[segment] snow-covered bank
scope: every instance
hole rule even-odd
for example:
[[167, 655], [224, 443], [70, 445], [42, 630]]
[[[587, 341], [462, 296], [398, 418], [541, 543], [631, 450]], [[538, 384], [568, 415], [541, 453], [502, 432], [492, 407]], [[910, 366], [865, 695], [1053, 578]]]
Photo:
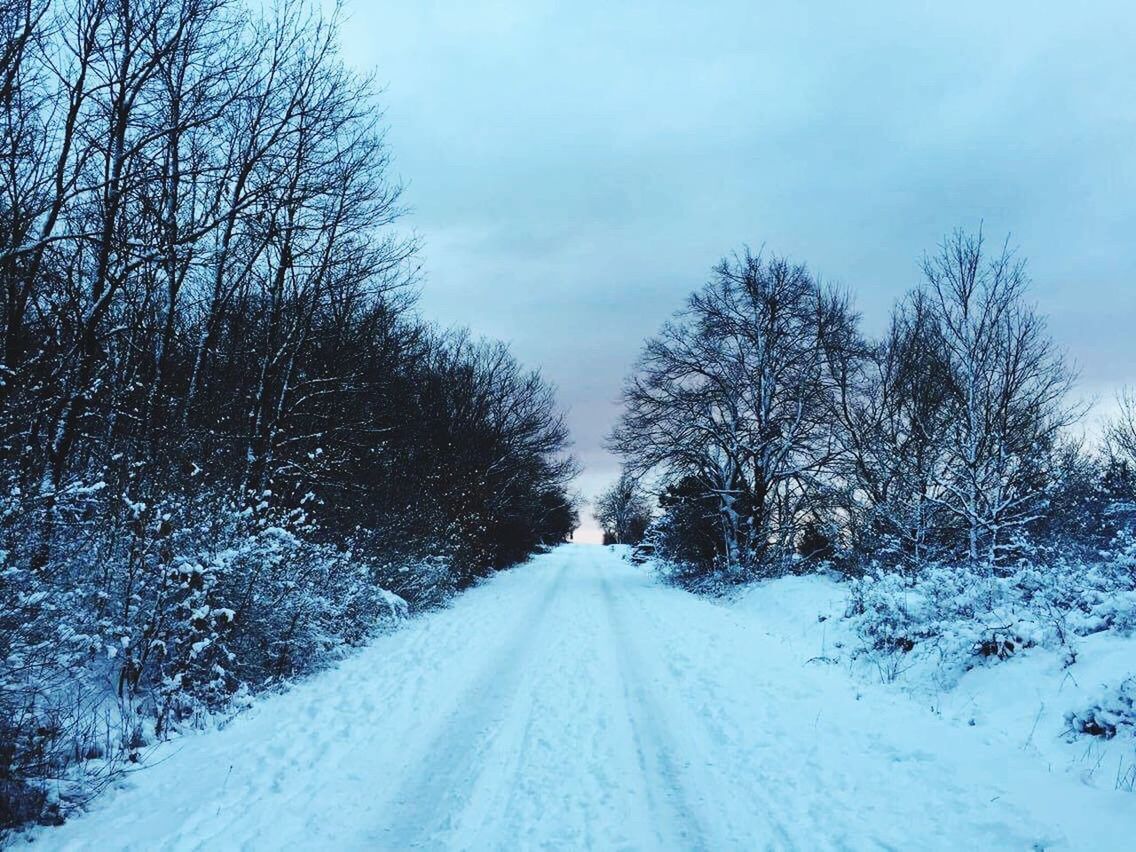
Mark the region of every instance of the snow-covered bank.
[[[822, 574], [781, 578], [759, 583], [731, 596], [727, 607], [762, 624], [801, 665], [830, 666], [846, 671], [862, 690], [907, 695], [920, 707], [961, 729], [960, 743], [978, 752], [992, 745], [1016, 749], [1037, 759], [1038, 765], [1076, 778], [1080, 783], [1097, 789], [1133, 791], [1136, 781], [1136, 732], [1121, 721], [1113, 737], [1089, 736], [1077, 729], [1094, 709], [1108, 711], [1118, 691], [1136, 675], [1136, 637], [1104, 631], [1084, 636], [1068, 636], [1066, 643], [1019, 648], [1005, 659], [974, 653], [960, 675], [960, 661], [936, 646], [912, 654], [897, 648], [881, 654], [866, 648], [855, 618], [846, 617], [855, 610], [850, 584]], [[1136, 811], [1136, 799], [1124, 805]]]
[[892, 687], [851, 677], [846, 666], [825, 662], [839, 637], [839, 586], [816, 577], [765, 583], [725, 606], [662, 584], [647, 570], [597, 546], [566, 546], [472, 589], [448, 607], [380, 639], [341, 666], [264, 702], [220, 732], [185, 738], [157, 756], [161, 760], [94, 804], [90, 813], [57, 829], [38, 831], [35, 842], [42, 849], [367, 848], [920, 849], [1104, 849], [1122, 847], [1136, 830], [1132, 795], [1086, 784], [1069, 772], [1052, 770], [1011, 738], [993, 735], [991, 720], [971, 727], [946, 713], [936, 715]]

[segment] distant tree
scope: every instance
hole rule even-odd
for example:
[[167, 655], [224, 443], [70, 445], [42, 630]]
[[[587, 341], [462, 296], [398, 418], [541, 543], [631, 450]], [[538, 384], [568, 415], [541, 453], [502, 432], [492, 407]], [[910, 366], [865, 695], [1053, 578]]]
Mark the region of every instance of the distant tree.
[[1110, 455], [1115, 459], [1126, 462], [1131, 468], [1136, 468], [1136, 391], [1126, 388], [1117, 395], [1117, 412], [1106, 425], [1105, 432], [1106, 447]]
[[580, 524], [578, 500], [556, 488], [549, 488], [541, 493], [539, 523], [537, 527], [541, 545], [552, 545], [569, 541]]
[[604, 531], [605, 542], [617, 544], [639, 544], [651, 520], [651, 511], [648, 499], [640, 487], [636, 478], [625, 468], [616, 482], [596, 499], [594, 517]]
[[1105, 460], [1104, 489], [1108, 496], [1108, 506], [1105, 513], [1112, 526], [1136, 530], [1136, 393], [1126, 387], [1118, 396], [1118, 411], [1105, 426]]
[[688, 476], [665, 486], [659, 496], [658, 501], [661, 514], [648, 531], [648, 537], [660, 556], [671, 562], [706, 567], [725, 559], [718, 517], [718, 501], [714, 495], [707, 495], [704, 485], [695, 478]]
[[1136, 485], [1128, 462], [1116, 456], [1106, 447], [1104, 452], [1093, 452], [1080, 441], [1064, 439], [1052, 455], [1045, 516], [1029, 527], [1031, 541], [1049, 553], [1057, 553], [1086, 560], [1097, 558], [1115, 544], [1117, 535], [1136, 521]]
[[1059, 469], [1061, 433], [1079, 414], [1066, 400], [1074, 376], [1046, 332], [1044, 322], [1024, 301], [1028, 283], [1024, 266], [1006, 246], [991, 255], [981, 235], [956, 231], [922, 264], [924, 283], [896, 307], [889, 330], [880, 344], [858, 343], [843, 357], [829, 361], [837, 366], [835, 424], [842, 447], [840, 467], [848, 492], [847, 508], [853, 536], [864, 553], [892, 552], [910, 566], [946, 556], [960, 556], [973, 563], [997, 565], [1046, 514]]

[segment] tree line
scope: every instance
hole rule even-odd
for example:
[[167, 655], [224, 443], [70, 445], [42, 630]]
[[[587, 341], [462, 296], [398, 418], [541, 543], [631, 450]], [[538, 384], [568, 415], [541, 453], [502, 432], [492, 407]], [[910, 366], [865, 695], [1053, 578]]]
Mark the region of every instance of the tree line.
[[[303, 0], [283, 0], [266, 8], [229, 0], [0, 0], [0, 760], [0, 826], [61, 809], [58, 785], [79, 758], [110, 758], [241, 695], [313, 667], [344, 643], [360, 640], [404, 604], [425, 605], [572, 533], [577, 519], [567, 485], [576, 471], [552, 388], [498, 344], [435, 329], [412, 312], [418, 279], [416, 238], [397, 224], [404, 211], [372, 82], [345, 67], [337, 52], [337, 23]], [[111, 736], [102, 699], [108, 691], [119, 700]]]
[[780, 257], [745, 253], [720, 262], [711, 278], [645, 347], [622, 393], [624, 410], [608, 444], [626, 463], [620, 483], [601, 498], [598, 516], [613, 538], [624, 533], [612, 503], [632, 507], [631, 516], [642, 516], [642, 483], [651, 484], [659, 499], [646, 539], [661, 555], [697, 575], [711, 572], [737, 580], [825, 563], [856, 573], [874, 565], [913, 572], [930, 563], [968, 564], [995, 573], [1015, 561], [1057, 551], [1095, 554], [1126, 527], [1136, 495], [1131, 400], [1099, 449], [1086, 448], [1070, 430], [1084, 411], [1069, 400], [1076, 373], [1046, 331], [1044, 318], [1029, 304], [1026, 265], [1006, 245], [991, 247], [981, 233], [955, 232], [922, 261], [922, 282], [896, 304], [886, 331], [877, 338], [865, 334], [847, 293], [819, 282], [806, 266]]

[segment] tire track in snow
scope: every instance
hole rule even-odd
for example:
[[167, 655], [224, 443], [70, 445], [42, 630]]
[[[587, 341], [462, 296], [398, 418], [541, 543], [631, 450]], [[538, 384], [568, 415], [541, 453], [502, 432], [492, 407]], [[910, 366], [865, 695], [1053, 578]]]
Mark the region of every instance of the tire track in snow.
[[388, 824], [375, 833], [374, 840], [389, 848], [445, 847], [444, 836], [457, 826], [488, 754], [516, 697], [517, 688], [538, 645], [534, 638], [561, 589], [568, 566], [566, 562], [557, 571], [556, 576], [529, 615], [514, 628], [513, 635], [471, 685], [458, 696], [452, 712], [436, 718], [434, 725], [436, 731], [423, 755], [413, 765], [413, 773], [386, 805]]
[[[668, 626], [652, 613], [647, 603], [653, 595], [673, 592], [636, 573], [623, 562], [626, 571], [616, 576], [634, 581], [622, 596], [612, 591], [608, 579], [604, 579], [605, 590], [619, 626], [620, 647], [640, 686], [642, 704], [654, 721], [654, 727], [668, 736], [666, 748], [686, 758], [679, 766], [685, 779], [674, 777], [674, 786], [684, 793], [684, 802], [700, 809], [698, 814], [690, 811], [691, 818], [701, 827], [702, 846], [714, 849], [743, 849], [766, 848], [783, 850], [812, 849], [822, 831], [803, 826], [804, 843], [793, 839], [779, 815], [784, 807], [768, 793], [778, 783], [761, 764], [741, 762], [738, 746], [708, 714], [706, 706], [698, 706], [696, 696], [715, 704], [714, 689], [706, 690], [709, 682], [690, 683], [683, 664], [692, 662], [681, 652], [676, 652]], [[696, 674], [705, 670], [706, 661], [692, 667]]]
[[[668, 620], [668, 597], [676, 592], [646, 580], [634, 592], [623, 597], [633, 612], [633, 637], [640, 642], [651, 641], [657, 652], [648, 659], [675, 698], [667, 704], [675, 726], [692, 734], [689, 753], [717, 752], [716, 768], [723, 770], [713, 788], [732, 791], [717, 801], [722, 812], [712, 825], [734, 827], [727, 839], [714, 842], [718, 848], [758, 848], [759, 841], [776, 850], [898, 850], [912, 847], [903, 838], [903, 824], [892, 821], [866, 828], [862, 820], [867, 780], [858, 776], [862, 768], [849, 773], [841, 761], [840, 720], [826, 717], [826, 725], [837, 722], [837, 732], [822, 731], [802, 742], [799, 729], [820, 721], [822, 708], [808, 684], [824, 674], [802, 670], [780, 684], [752, 668], [755, 657], [730, 658], [729, 652], [752, 626], [739, 624], [710, 602], [682, 597], [681, 610], [692, 617], [694, 605], [714, 614], [714, 619]], [[1031, 839], [992, 823], [984, 831], [985, 848], [1031, 848]], [[872, 735], [872, 755], [888, 755], [887, 735]], [[705, 651], [718, 645], [719, 654], [711, 658], [689, 656], [688, 649], [702, 643]], [[949, 845], [920, 842], [919, 848], [962, 848], [948, 826]], [[964, 815], [975, 807], [960, 790], [958, 805], [950, 812]], [[933, 779], [940, 789], [951, 787], [948, 776]], [[895, 775], [910, 770], [910, 762], [898, 762]], [[723, 630], [720, 635], [703, 632], [703, 625]], [[752, 690], [738, 690], [740, 683], [750, 683]], [[762, 730], [765, 736], [754, 738], [754, 730]], [[784, 667], [784, 659], [770, 662]]]
[[571, 572], [570, 589], [564, 590], [541, 628], [539, 664], [531, 667], [521, 689], [524, 699], [523, 712], [514, 713], [491, 758], [501, 771], [479, 781], [478, 823], [470, 833], [470, 848], [620, 848], [611, 836], [596, 838], [597, 800], [610, 791], [598, 767], [607, 757], [593, 740], [588, 749], [583, 742], [607, 732], [597, 715], [608, 711], [612, 703], [597, 669], [602, 652], [611, 647], [603, 638], [604, 624], [600, 608], [591, 605], [595, 590], [582, 566], [576, 565]]
[[458, 831], [448, 839], [466, 849], [638, 849], [654, 838], [651, 848], [663, 848], [659, 825], [650, 808], [632, 726], [625, 680], [618, 661], [618, 646], [599, 578], [611, 565], [590, 555], [587, 559], [574, 558], [564, 586], [534, 639], [538, 644], [509, 716], [486, 759], [490, 767], [477, 781]]
[[[605, 574], [600, 574], [600, 583], [615, 645], [619, 671], [624, 685], [624, 695], [648, 807], [656, 818], [656, 838], [663, 848], [708, 849], [705, 832], [698, 816], [691, 806], [692, 798], [684, 787], [679, 768], [673, 753], [674, 735], [667, 728], [661, 702], [641, 675], [643, 669], [619, 613], [608, 578]], [[670, 837], [659, 834], [662, 825], [668, 826]]]

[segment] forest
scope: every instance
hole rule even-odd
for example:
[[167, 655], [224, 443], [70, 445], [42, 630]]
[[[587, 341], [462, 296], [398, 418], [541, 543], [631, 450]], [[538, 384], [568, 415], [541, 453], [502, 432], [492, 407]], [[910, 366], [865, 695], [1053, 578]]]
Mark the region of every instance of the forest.
[[60, 818], [156, 739], [326, 663], [390, 623], [570, 535], [576, 524], [567, 431], [550, 385], [498, 343], [432, 326], [417, 316], [418, 240], [400, 224], [403, 208], [374, 83], [346, 67], [337, 52], [338, 22], [292, 0], [265, 9], [232, 0], [3, 0], [0, 4], [0, 746], [0, 827]]

